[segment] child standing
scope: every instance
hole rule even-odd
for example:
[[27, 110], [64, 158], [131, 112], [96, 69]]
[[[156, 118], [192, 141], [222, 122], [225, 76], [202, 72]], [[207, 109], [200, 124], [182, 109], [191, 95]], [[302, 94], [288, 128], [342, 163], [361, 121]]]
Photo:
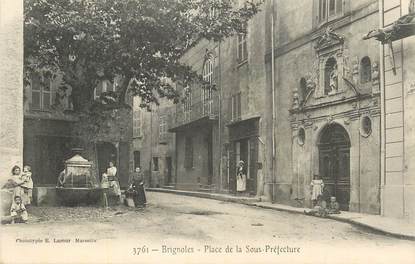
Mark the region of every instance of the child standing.
[[21, 177], [22, 177], [23, 184], [20, 186], [22, 187], [24, 192], [24, 196], [22, 198], [23, 201], [22, 201], [24, 205], [30, 205], [32, 201], [33, 179], [32, 181], [32, 178], [31, 167], [27, 165], [23, 167], [23, 173]]
[[11, 219], [12, 217], [11, 223], [25, 223], [28, 219], [28, 214], [20, 196], [15, 196], [14, 199], [14, 201], [11, 207], [10, 211]]
[[316, 204], [317, 201], [319, 196], [323, 194], [324, 183], [320, 176], [318, 175], [314, 175], [314, 179], [311, 182], [311, 200], [313, 201], [313, 205]]

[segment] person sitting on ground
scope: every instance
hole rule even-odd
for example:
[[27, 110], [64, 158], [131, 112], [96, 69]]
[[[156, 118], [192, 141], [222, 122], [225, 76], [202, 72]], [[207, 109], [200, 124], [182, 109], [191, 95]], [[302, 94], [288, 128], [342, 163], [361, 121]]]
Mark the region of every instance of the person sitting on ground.
[[331, 198], [330, 196], [330, 201], [328, 209], [328, 214], [340, 214], [339, 205], [340, 204], [336, 201], [336, 197], [332, 196]]
[[11, 218], [11, 223], [25, 223], [28, 219], [28, 214], [24, 205], [22, 202], [21, 198], [20, 196], [16, 196], [14, 197], [14, 201], [12, 204], [10, 211]]
[[317, 198], [317, 203], [314, 207], [314, 208], [308, 211], [304, 210], [304, 213], [307, 215], [317, 216], [322, 217], [326, 217], [327, 215], [327, 204], [323, 196], [321, 195], [320, 194]]

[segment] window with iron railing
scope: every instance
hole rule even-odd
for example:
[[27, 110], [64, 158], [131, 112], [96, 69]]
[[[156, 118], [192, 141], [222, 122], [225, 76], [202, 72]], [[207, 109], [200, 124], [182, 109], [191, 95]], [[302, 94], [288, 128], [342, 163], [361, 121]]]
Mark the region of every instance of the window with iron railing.
[[183, 107], [184, 119], [187, 120], [185, 121], [190, 120], [192, 107], [192, 95], [191, 90], [189, 86], [188, 86], [184, 88], [184, 98]]
[[202, 91], [201, 95], [203, 114], [210, 114], [212, 109], [212, 87], [214, 79], [214, 65], [213, 60], [214, 59], [210, 58], [205, 61], [203, 69], [203, 80], [208, 84], [203, 86], [202, 87]]

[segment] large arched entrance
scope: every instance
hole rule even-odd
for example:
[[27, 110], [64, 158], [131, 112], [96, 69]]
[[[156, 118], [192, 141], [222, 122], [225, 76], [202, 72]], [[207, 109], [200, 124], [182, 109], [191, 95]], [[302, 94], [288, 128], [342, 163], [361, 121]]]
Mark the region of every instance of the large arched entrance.
[[341, 125], [333, 123], [333, 124], [328, 125], [322, 130], [318, 146], [319, 150], [319, 172], [325, 184], [325, 191], [331, 196], [335, 196], [339, 202], [341, 210], [349, 210], [350, 192], [350, 140], [347, 132]]

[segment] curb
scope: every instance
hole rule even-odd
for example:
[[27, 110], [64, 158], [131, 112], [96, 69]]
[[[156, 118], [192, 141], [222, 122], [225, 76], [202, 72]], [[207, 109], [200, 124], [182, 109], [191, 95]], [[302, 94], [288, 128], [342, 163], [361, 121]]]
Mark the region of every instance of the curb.
[[[215, 193], [208, 193], [189, 191], [176, 190], [172, 189], [152, 188], [146, 188], [146, 191], [155, 192], [168, 193], [180, 195], [187, 196], [217, 200], [221, 201], [237, 203], [259, 208], [275, 210], [276, 211], [281, 211], [294, 214], [304, 214], [304, 208], [290, 208], [287, 206], [283, 208], [282, 207], [270, 206], [262, 204], [257, 204], [260, 202], [260, 198], [248, 198], [240, 197], [242, 198], [232, 197], [225, 197], [221, 194]], [[393, 232], [371, 225], [352, 219], [340, 217], [336, 215], [330, 215], [325, 218], [337, 221], [346, 223], [366, 229], [367, 229], [373, 232], [388, 236], [406, 240], [415, 241], [415, 236], [397, 233]]]
[[227, 202], [231, 202], [243, 204], [248, 205], [252, 205], [255, 203], [260, 201], [260, 199], [258, 198], [234, 197], [227, 197], [217, 193], [210, 193], [206, 192], [206, 193], [202, 192], [184, 191], [171, 189], [151, 188], [146, 188], [146, 191], [154, 192], [158, 192], [175, 194], [179, 195], [195, 197], [202, 198], [217, 200]]
[[[375, 233], [377, 233], [388, 236], [406, 240], [415, 241], [415, 236], [402, 234], [389, 231], [385, 230], [381, 228], [357, 221], [352, 219], [344, 218], [340, 217], [336, 215], [328, 215], [326, 218], [337, 221], [350, 224], [356, 226], [366, 229], [367, 229]], [[271, 209], [273, 210], [286, 212], [294, 214], [302, 214], [305, 212], [302, 210], [295, 209], [281, 208], [264, 205], [259, 205], [255, 203], [251, 205], [254, 206], [266, 209]]]

